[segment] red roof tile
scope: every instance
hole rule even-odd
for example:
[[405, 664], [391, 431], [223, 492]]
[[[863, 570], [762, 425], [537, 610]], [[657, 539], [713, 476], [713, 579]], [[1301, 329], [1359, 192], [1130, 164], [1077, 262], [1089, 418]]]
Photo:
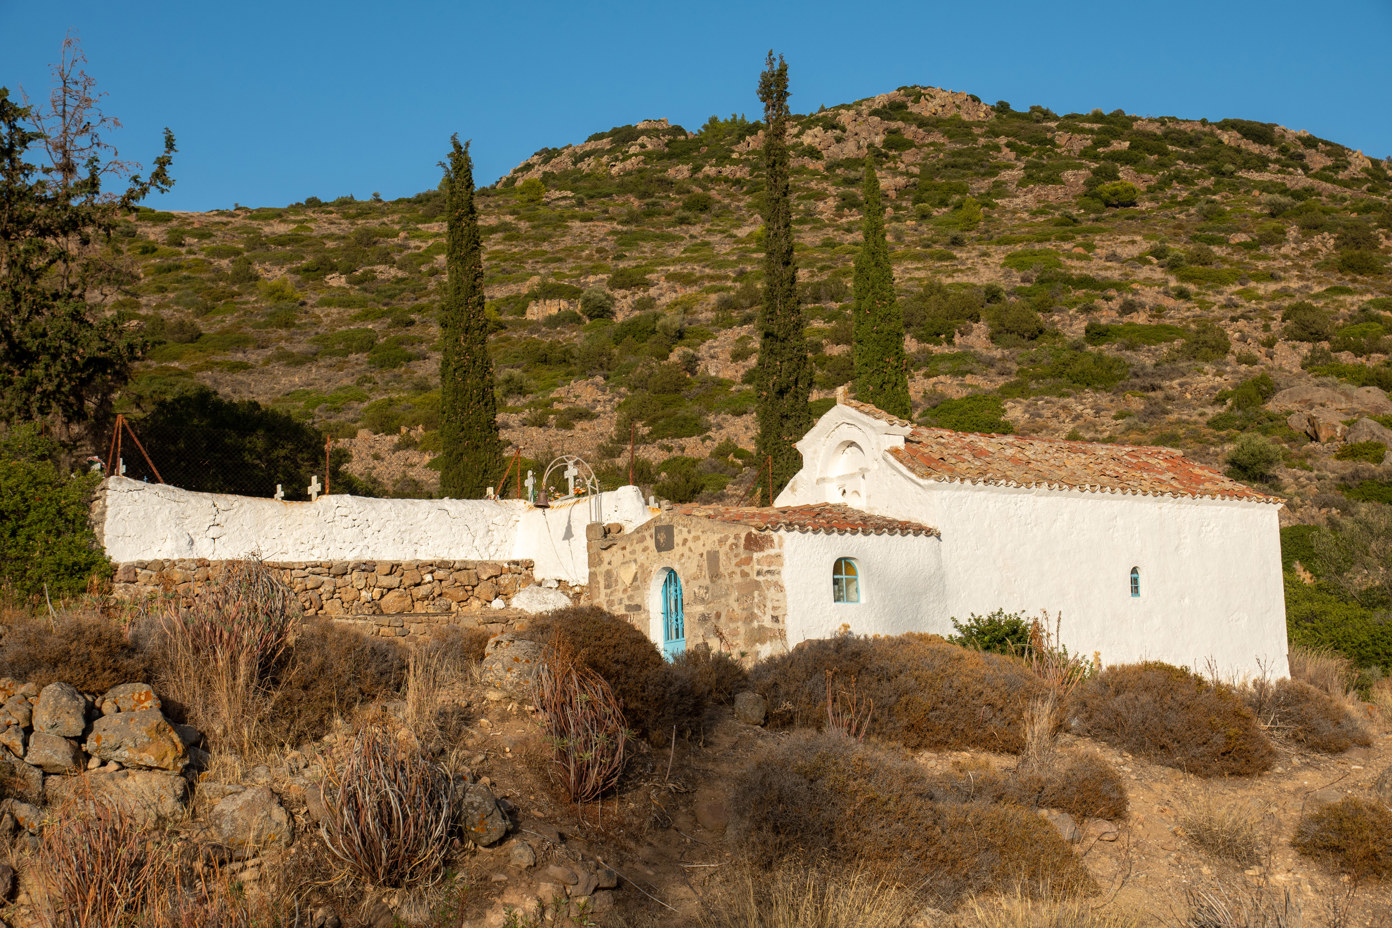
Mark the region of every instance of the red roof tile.
[[732, 507], [686, 506], [673, 507], [672, 514], [746, 525], [761, 531], [789, 531], [818, 534], [940, 536], [938, 530], [921, 524], [872, 514], [840, 504], [814, 504], [789, 507]]
[[[968, 433], [935, 428], [913, 427], [902, 448], [889, 452], [918, 477], [934, 481], [1105, 492], [1241, 500], [1280, 504], [1282, 499], [1259, 492], [1212, 469], [1188, 460], [1181, 452], [1170, 448]], [[901, 426], [912, 424], [855, 400], [843, 400], [844, 405], [885, 422]]]

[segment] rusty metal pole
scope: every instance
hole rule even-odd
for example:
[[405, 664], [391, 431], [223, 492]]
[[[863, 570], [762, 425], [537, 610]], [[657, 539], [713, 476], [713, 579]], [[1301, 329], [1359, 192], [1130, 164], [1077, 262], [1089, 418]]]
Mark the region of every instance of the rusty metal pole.
[[106, 476], [109, 477], [113, 475], [113, 470], [123, 416], [119, 413], [116, 417], [114, 429], [108, 457], [106, 464]]

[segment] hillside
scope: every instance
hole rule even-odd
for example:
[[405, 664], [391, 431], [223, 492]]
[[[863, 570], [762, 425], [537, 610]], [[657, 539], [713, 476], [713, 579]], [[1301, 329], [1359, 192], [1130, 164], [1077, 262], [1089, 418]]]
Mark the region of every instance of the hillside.
[[[1392, 497], [1380, 460], [1392, 437], [1392, 276], [1392, 183], [1387, 164], [1300, 131], [1233, 118], [1215, 123], [988, 106], [965, 94], [912, 87], [796, 118], [792, 137], [798, 265], [821, 410], [851, 374], [847, 307], [865, 158], [874, 158], [887, 196], [888, 231], [909, 337], [915, 417], [950, 427], [1174, 446], [1221, 467], [1239, 435], [1258, 432], [1280, 451], [1274, 466], [1248, 460], [1246, 473], [1291, 499], [1285, 519], [1306, 522], [1345, 496]], [[597, 133], [582, 143], [541, 150], [479, 196], [504, 438], [531, 460], [562, 450], [584, 454], [610, 483], [627, 477], [629, 436], [636, 437], [639, 479], [672, 499], [740, 499], [749, 483], [753, 395], [745, 380], [754, 363], [760, 275], [759, 124], [732, 115], [692, 132], [656, 119]], [[112, 245], [143, 274], [137, 291], [112, 301], [159, 340], [121, 404], [134, 417], [195, 382], [307, 416], [352, 448], [354, 472], [375, 481], [380, 492], [429, 493], [438, 404], [436, 297], [444, 275], [442, 203], [434, 191], [392, 202], [311, 199], [284, 208], [187, 213], [142, 211]], [[615, 318], [586, 321], [579, 309], [593, 314], [612, 296]]]

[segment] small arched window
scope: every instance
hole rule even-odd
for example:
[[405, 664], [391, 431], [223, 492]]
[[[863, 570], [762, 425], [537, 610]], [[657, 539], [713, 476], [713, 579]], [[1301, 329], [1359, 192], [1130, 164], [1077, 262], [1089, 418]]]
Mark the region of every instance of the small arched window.
[[1140, 598], [1140, 576], [1138, 567], [1132, 567], [1130, 574], [1130, 593], [1133, 598]]
[[833, 572], [833, 598], [835, 603], [860, 603], [860, 589], [858, 565], [854, 558], [842, 557], [835, 561]]

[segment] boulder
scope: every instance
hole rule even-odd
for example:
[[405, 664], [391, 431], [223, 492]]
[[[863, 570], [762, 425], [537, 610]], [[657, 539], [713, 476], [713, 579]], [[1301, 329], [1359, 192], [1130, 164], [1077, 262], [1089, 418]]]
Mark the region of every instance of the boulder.
[[45, 785], [49, 802], [101, 800], [108, 803], [126, 813], [142, 825], [151, 826], [170, 824], [182, 818], [189, 799], [189, 783], [182, 777], [160, 771], [140, 770], [101, 770], [88, 773], [84, 778], [50, 778]]
[[508, 832], [509, 822], [490, 790], [481, 784], [474, 783], [466, 786], [458, 803], [458, 819], [465, 836], [479, 846], [489, 846], [501, 840]]
[[12, 756], [6, 751], [0, 751], [0, 780], [4, 780], [10, 795], [34, 803], [42, 803], [44, 796], [44, 773], [20, 759]]
[[16, 725], [22, 728], [30, 728], [32, 725], [33, 707], [27, 699], [21, 696], [13, 695], [6, 699], [0, 710], [0, 724]]
[[1287, 425], [1295, 431], [1303, 433], [1313, 440], [1322, 444], [1343, 439], [1347, 433], [1347, 429], [1339, 415], [1331, 410], [1321, 408], [1306, 412], [1292, 413], [1287, 419]]
[[211, 837], [239, 858], [254, 856], [262, 849], [274, 847], [281, 848], [290, 846], [294, 836], [293, 821], [274, 793], [267, 787], [252, 787], [227, 796], [216, 803], [207, 815], [207, 822]]
[[504, 633], [490, 639], [485, 648], [485, 656], [481, 666], [482, 679], [485, 683], [513, 693], [524, 693], [531, 684], [540, 661], [542, 649], [541, 645], [512, 633]]
[[24, 728], [16, 724], [10, 724], [0, 731], [0, 746], [7, 748], [16, 758], [24, 758], [27, 746], [27, 736]]
[[145, 709], [102, 717], [95, 722], [86, 742], [87, 752], [106, 761], [117, 761], [124, 765], [180, 772], [189, 763], [186, 745], [158, 709]]
[[535, 586], [528, 586], [518, 591], [513, 597], [511, 604], [514, 609], [531, 614], [537, 614], [568, 607], [572, 604], [570, 598], [559, 590]]
[[714, 834], [724, 834], [730, 822], [730, 814], [728, 806], [721, 797], [708, 790], [699, 790], [693, 800], [693, 810], [697, 823], [704, 829]]
[[1368, 418], [1361, 418], [1350, 427], [1345, 436], [1345, 440], [1352, 443], [1376, 441], [1392, 447], [1392, 430]]
[[75, 743], [65, 738], [39, 731], [35, 731], [30, 737], [24, 761], [28, 764], [50, 774], [66, 774], [76, 772], [85, 768], [85, 758], [81, 748]]
[[104, 713], [107, 713], [108, 704], [114, 706], [112, 712], [128, 712], [162, 708], [162, 704], [150, 685], [145, 683], [127, 683], [115, 687], [103, 694], [98, 703]]
[[398, 589], [390, 591], [381, 598], [380, 603], [382, 614], [386, 615], [410, 613], [413, 608], [413, 599], [408, 591]]
[[1285, 411], [1309, 411], [1319, 408], [1327, 408], [1347, 419], [1351, 414], [1380, 415], [1392, 414], [1392, 400], [1381, 390], [1375, 387], [1358, 388], [1341, 384], [1312, 384], [1308, 383], [1291, 387], [1275, 394], [1266, 405], [1271, 409]]
[[79, 737], [85, 732], [86, 722], [87, 700], [77, 689], [66, 683], [52, 683], [41, 691], [32, 715], [32, 725], [35, 732], [62, 737]]
[[18, 826], [31, 834], [39, 833], [45, 820], [45, 815], [42, 809], [35, 805], [24, 801], [11, 799], [4, 802], [3, 809], [11, 815]]
[[748, 724], [758, 726], [764, 724], [767, 712], [767, 703], [765, 697], [750, 690], [736, 694], [734, 702], [734, 714], [737, 719]]

